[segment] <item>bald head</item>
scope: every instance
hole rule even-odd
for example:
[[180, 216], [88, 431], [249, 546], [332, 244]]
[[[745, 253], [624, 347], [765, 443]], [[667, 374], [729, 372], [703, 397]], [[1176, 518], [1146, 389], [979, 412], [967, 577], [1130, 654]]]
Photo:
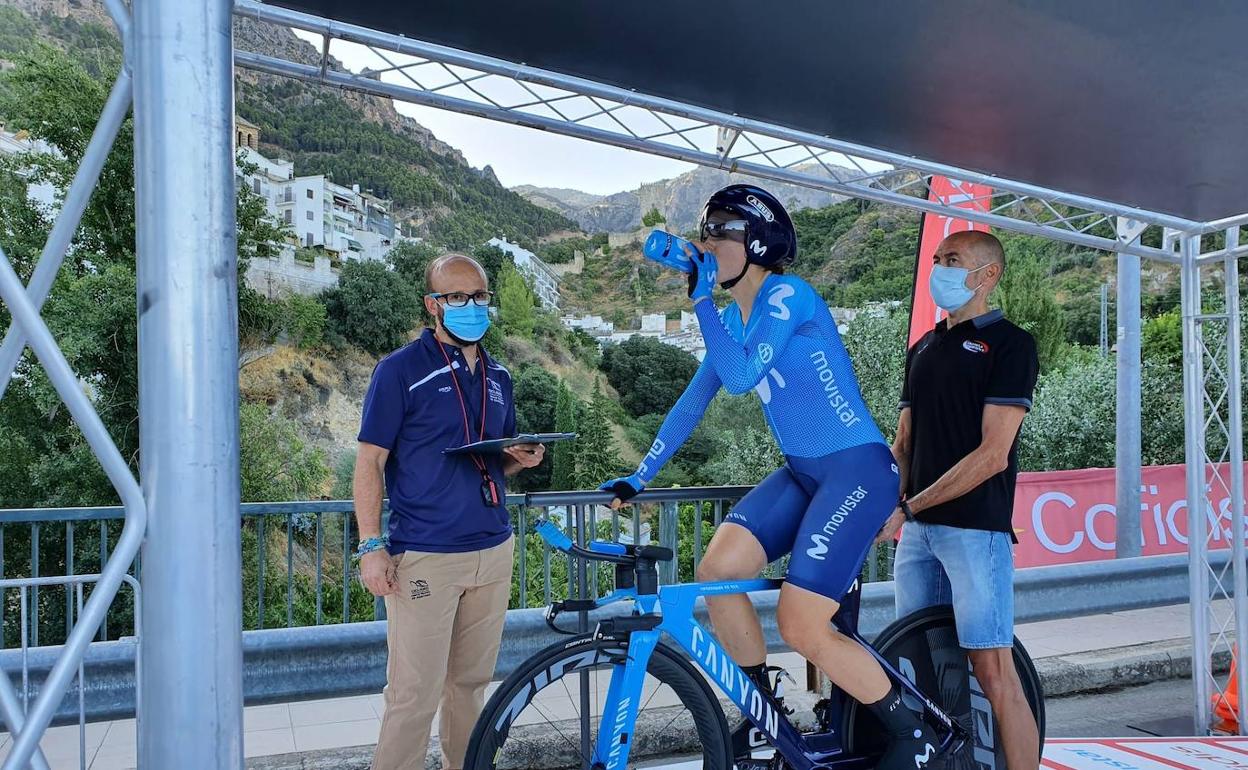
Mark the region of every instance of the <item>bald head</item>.
[[979, 231], [965, 231], [954, 233], [945, 238], [938, 246], [933, 256], [934, 263], [952, 267], [958, 267], [973, 270], [984, 268], [980, 273], [981, 279], [991, 290], [1000, 280], [1005, 268], [1005, 256], [1001, 242], [991, 233]]
[[425, 269], [425, 284], [430, 293], [464, 292], [469, 293], [488, 289], [488, 278], [482, 266], [473, 258], [460, 253], [447, 253], [431, 261]]
[[1001, 242], [991, 233], [979, 231], [964, 231], [951, 234], [941, 242], [937, 249], [937, 256], [942, 257], [949, 253], [961, 255], [961, 264], [956, 265], [972, 269], [989, 264], [997, 264], [1003, 269], [1005, 265], [1004, 251]]

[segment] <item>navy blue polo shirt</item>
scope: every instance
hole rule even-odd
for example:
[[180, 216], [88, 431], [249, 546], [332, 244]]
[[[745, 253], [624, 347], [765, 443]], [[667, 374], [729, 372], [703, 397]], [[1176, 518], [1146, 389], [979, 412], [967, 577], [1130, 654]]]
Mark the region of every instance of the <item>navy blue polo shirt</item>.
[[[467, 455], [443, 455], [443, 449], [466, 444], [463, 412], [456, 382], [466, 405], [472, 440], [477, 441], [481, 425], [484, 376], [486, 440], [515, 435], [515, 415], [512, 380], [508, 370], [482, 352], [474, 371], [469, 371], [460, 349], [439, 342], [428, 328], [420, 338], [385, 357], [376, 365], [365, 401], [358, 440], [390, 450], [384, 474], [391, 512], [389, 522], [390, 552], [421, 551], [451, 553], [481, 550], [504, 542], [512, 532], [506, 506], [487, 506], [481, 493], [482, 473]], [[481, 456], [501, 495], [505, 495], [502, 454]]]

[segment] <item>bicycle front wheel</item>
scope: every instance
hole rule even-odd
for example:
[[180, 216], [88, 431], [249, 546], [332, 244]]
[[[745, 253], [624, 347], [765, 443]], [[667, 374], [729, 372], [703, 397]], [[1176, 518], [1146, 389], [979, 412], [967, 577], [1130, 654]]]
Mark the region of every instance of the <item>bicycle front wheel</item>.
[[[618, 643], [595, 640], [589, 635], [554, 644], [533, 657], [503, 682], [487, 703], [471, 737], [464, 765], [467, 770], [580, 768], [590, 770], [612, 669], [623, 660], [624, 651]], [[629, 768], [659, 757], [671, 757], [704, 770], [731, 770], [733, 763], [728, 727], [718, 700], [707, 683], [678, 652], [660, 643], [650, 658], [630, 750]]]
[[[1006, 768], [1006, 761], [995, 718], [988, 702], [972, 673], [966, 653], [959, 645], [951, 606], [940, 606], [918, 611], [898, 620], [882, 631], [873, 643], [877, 651], [968, 732], [970, 739], [960, 752], [946, 757], [939, 767], [943, 770], [980, 770], [985, 767]], [[845, 713], [844, 731], [851, 753], [869, 755], [884, 749], [880, 723], [867, 710], [851, 699]], [[1015, 638], [1013, 656], [1025, 696], [1037, 721], [1042, 752], [1045, 729], [1045, 715], [1042, 685], [1030, 658], [1020, 642]], [[922, 710], [917, 702], [906, 704], [916, 711]]]

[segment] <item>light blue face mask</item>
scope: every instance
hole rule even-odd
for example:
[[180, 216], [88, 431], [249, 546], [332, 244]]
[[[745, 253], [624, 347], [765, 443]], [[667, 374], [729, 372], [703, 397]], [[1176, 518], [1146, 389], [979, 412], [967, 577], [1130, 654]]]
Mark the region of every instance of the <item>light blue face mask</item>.
[[493, 308], [477, 305], [473, 301], [462, 307], [444, 306], [442, 322], [446, 329], [457, 338], [465, 342], [477, 342], [484, 336], [490, 325], [490, 312]]
[[933, 267], [929, 280], [929, 287], [932, 298], [937, 305], [948, 312], [955, 312], [966, 304], [973, 298], [975, 290], [966, 286], [966, 279], [970, 274], [989, 266], [984, 265], [974, 270], [957, 267], [950, 267], [937, 264]]

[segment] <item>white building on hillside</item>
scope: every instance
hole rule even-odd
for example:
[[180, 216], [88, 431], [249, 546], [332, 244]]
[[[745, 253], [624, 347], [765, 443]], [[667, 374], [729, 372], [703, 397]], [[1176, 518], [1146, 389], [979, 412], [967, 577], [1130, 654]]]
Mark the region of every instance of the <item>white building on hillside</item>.
[[[250, 147], [243, 147], [239, 149], [240, 159], [246, 166], [240, 166], [236, 172], [236, 182], [251, 189], [253, 193], [264, 198], [269, 215], [275, 220], [280, 220], [281, 216], [277, 205], [278, 199], [287, 184], [294, 176], [294, 164], [289, 161], [269, 159]], [[249, 169], [254, 165], [254, 170]]]
[[[0, 125], [0, 154], [8, 155], [39, 154], [60, 155], [57, 150], [43, 141], [31, 139], [27, 131], [9, 132]], [[52, 215], [59, 209], [58, 191], [54, 185], [46, 182], [33, 183], [29, 179], [30, 171], [19, 171], [19, 175], [27, 180], [27, 198], [45, 208], [47, 214]]]
[[528, 277], [533, 285], [534, 291], [543, 307], [558, 312], [560, 302], [559, 289], [559, 277], [547, 264], [531, 252], [502, 238], [489, 239], [488, 244], [500, 249], [511, 256], [518, 270]]
[[592, 336], [599, 337], [611, 334], [614, 330], [614, 322], [605, 321], [601, 315], [586, 315], [579, 318], [569, 315], [561, 317], [561, 323], [568, 329], [580, 329]]

